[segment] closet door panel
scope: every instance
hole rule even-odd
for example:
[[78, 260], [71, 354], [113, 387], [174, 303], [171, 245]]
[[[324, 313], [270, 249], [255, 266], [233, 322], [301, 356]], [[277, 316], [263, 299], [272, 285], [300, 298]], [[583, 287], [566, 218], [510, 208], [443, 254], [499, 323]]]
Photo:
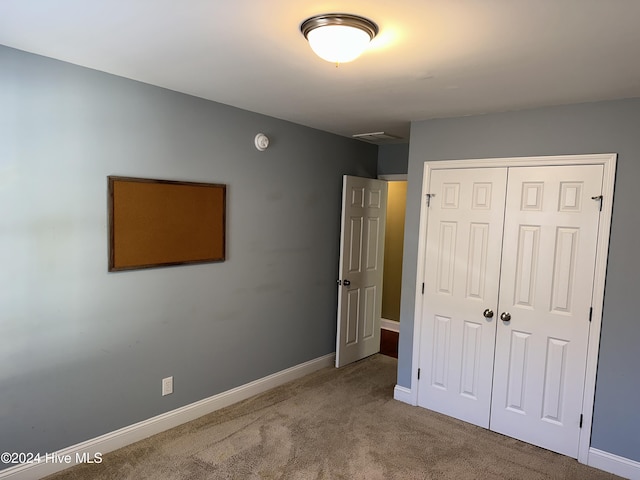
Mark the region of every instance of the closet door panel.
[[490, 426], [492, 430], [571, 456], [577, 456], [591, 306], [599, 216], [599, 202], [590, 198], [600, 194], [604, 167], [597, 165], [584, 166], [510, 167], [507, 191], [498, 315], [506, 314], [497, 323], [493, 392]]
[[484, 316], [483, 312], [488, 309], [495, 311], [497, 307], [499, 273], [507, 170], [503, 168], [434, 170], [430, 176], [429, 190], [431, 197], [428, 215], [427, 240], [425, 267], [420, 369], [422, 369], [417, 404], [488, 428], [489, 420], [496, 321], [496, 316]]

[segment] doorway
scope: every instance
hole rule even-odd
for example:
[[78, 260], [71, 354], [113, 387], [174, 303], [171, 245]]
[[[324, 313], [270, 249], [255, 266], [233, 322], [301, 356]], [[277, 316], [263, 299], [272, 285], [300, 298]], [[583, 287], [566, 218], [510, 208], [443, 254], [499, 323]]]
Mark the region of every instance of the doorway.
[[388, 184], [387, 219], [385, 233], [384, 267], [383, 278], [381, 329], [381, 338], [380, 353], [397, 359], [398, 351], [402, 270], [402, 266], [404, 239], [404, 229], [406, 205], [407, 179], [405, 174], [381, 175], [379, 179], [386, 180]]

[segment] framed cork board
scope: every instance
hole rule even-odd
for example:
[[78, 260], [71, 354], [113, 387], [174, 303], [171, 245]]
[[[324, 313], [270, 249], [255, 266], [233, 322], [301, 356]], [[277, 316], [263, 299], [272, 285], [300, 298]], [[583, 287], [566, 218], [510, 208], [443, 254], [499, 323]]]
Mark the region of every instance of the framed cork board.
[[225, 235], [226, 185], [217, 184], [160, 180], [113, 176], [108, 176], [109, 255], [108, 270], [114, 271], [221, 261], [225, 261]]

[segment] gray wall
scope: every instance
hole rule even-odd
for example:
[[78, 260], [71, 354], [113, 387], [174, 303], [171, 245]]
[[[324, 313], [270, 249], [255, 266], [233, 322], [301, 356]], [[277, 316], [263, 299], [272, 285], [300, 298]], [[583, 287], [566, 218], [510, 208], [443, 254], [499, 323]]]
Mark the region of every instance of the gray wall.
[[640, 462], [640, 416], [637, 411], [640, 394], [640, 376], [637, 369], [640, 364], [640, 325], [637, 300], [640, 281], [640, 255], [637, 250], [640, 233], [640, 217], [638, 205], [638, 185], [640, 181], [640, 99], [625, 100], [553, 107], [533, 110], [469, 117], [432, 120], [412, 124], [409, 163], [403, 275], [398, 384], [410, 388], [414, 318], [414, 311], [421, 187], [424, 161], [454, 159], [597, 153], [618, 153], [618, 162], [603, 318], [592, 437], [593, 447]]
[[409, 143], [405, 144], [390, 144], [380, 145], [378, 148], [378, 175], [393, 174], [407, 174], [409, 151]]
[[[163, 413], [334, 351], [335, 337], [336, 291], [342, 174], [376, 177], [377, 147], [283, 121], [0, 46], [0, 451], [51, 452]], [[107, 174], [228, 184], [227, 262], [107, 274]], [[266, 152], [257, 152], [252, 143], [257, 132], [266, 132], [273, 142]], [[174, 395], [160, 397], [162, 377], [174, 375]]]

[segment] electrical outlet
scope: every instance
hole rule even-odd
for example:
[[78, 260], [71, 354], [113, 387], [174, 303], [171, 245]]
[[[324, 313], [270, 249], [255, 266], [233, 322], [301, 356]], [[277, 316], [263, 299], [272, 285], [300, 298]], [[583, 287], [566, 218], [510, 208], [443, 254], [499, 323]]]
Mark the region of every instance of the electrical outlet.
[[162, 396], [168, 395], [173, 393], [173, 376], [172, 376], [162, 379]]

